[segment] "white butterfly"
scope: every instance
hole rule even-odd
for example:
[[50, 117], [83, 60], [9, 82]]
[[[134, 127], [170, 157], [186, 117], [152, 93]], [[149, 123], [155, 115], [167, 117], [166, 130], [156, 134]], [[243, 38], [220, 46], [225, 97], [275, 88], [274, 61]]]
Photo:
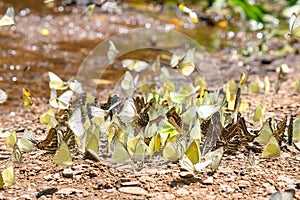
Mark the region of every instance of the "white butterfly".
[[56, 90], [52, 89], [50, 94], [50, 98], [49, 102], [52, 107], [62, 109], [68, 109], [70, 104], [71, 96], [72, 98], [73, 92], [70, 90], [69, 90], [65, 92], [58, 97], [57, 96]]
[[130, 72], [126, 71], [124, 78], [121, 82], [121, 87], [125, 95], [130, 96], [132, 96], [134, 92], [137, 87], [137, 84], [139, 76], [137, 75], [134, 79]]
[[84, 132], [84, 128], [82, 122], [82, 118], [81, 111], [80, 107], [79, 107], [75, 109], [70, 118], [68, 123], [71, 129], [77, 137], [78, 137], [82, 136]]
[[197, 173], [198, 173], [213, 162], [212, 161], [211, 159], [201, 162], [199, 162], [194, 165], [186, 155], [184, 154], [182, 158], [182, 159], [179, 160], [179, 163], [182, 168], [194, 174]]
[[0, 19], [0, 27], [6, 26], [10, 26], [15, 24], [14, 17], [14, 11], [13, 7], [9, 7], [6, 12], [4, 16]]
[[298, 39], [300, 39], [300, 16], [298, 16], [294, 13], [293, 13], [290, 19], [289, 24], [289, 31], [288, 35], [293, 38]]
[[7, 99], [7, 95], [6, 92], [4, 92], [1, 88], [0, 90], [0, 104], [4, 103]]
[[119, 117], [122, 122], [126, 124], [129, 123], [133, 122], [136, 118], [138, 114], [137, 113], [136, 107], [134, 102], [133, 98], [129, 98], [127, 99], [126, 99], [122, 110], [119, 114]]
[[110, 63], [112, 63], [119, 53], [119, 52], [112, 41], [109, 41], [109, 49], [107, 53], [107, 57], [108, 57]]
[[126, 59], [122, 61], [123, 66], [124, 68], [128, 68], [131, 72], [133, 70], [137, 72], [140, 72], [144, 70], [149, 67], [149, 63], [148, 63], [144, 61], [132, 59]]

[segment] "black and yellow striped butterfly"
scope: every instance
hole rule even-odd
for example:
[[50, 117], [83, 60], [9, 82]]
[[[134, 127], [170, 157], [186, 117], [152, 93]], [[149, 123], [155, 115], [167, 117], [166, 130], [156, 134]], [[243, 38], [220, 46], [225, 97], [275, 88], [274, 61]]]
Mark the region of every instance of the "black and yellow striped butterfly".
[[53, 152], [57, 150], [58, 146], [58, 139], [57, 132], [55, 128], [51, 128], [48, 133], [45, 139], [45, 140], [42, 141], [37, 143], [36, 146], [39, 149]]
[[13, 149], [12, 157], [12, 161], [16, 163], [21, 163], [19, 164], [23, 163], [23, 159], [22, 154], [17, 144], [18, 143], [15, 143]]
[[59, 125], [55, 128], [51, 128], [49, 131], [47, 137], [46, 135], [46, 139], [36, 144], [37, 148], [43, 150], [49, 151], [52, 152], [56, 151], [58, 147], [60, 142], [63, 141], [67, 144], [70, 149], [74, 148], [76, 143], [75, 142], [75, 135], [73, 131], [69, 128], [67, 126], [66, 130], [62, 130], [59, 126]]
[[168, 122], [173, 125], [176, 129], [178, 131], [180, 131], [182, 128], [182, 120], [178, 113], [177, 112], [175, 107], [172, 107], [167, 113], [166, 115], [168, 119]]

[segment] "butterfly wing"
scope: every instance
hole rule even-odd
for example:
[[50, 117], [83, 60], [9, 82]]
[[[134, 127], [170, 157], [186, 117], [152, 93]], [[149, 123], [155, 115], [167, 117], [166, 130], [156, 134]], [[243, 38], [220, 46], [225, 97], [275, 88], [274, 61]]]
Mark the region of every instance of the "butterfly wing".
[[48, 133], [45, 140], [44, 140], [40, 142], [36, 145], [38, 149], [49, 151], [56, 151], [58, 146], [58, 143], [57, 132], [55, 128], [51, 128]]
[[17, 144], [15, 144], [13, 148], [12, 158], [13, 162], [21, 164], [22, 162], [23, 164], [23, 159], [22, 154]]
[[72, 162], [72, 158], [67, 144], [63, 141], [62, 141], [59, 148], [58, 149], [53, 158], [53, 162], [56, 164], [61, 165], [71, 166], [73, 164]]
[[115, 147], [113, 152], [112, 155], [111, 160], [112, 158], [112, 162], [119, 163], [127, 163], [131, 162], [131, 158], [126, 148], [125, 147], [120, 141], [116, 140], [115, 143]]
[[31, 95], [29, 91], [23, 88], [23, 106], [22, 104], [23, 109], [27, 109], [31, 107], [33, 104], [31, 97]]
[[122, 110], [119, 114], [119, 117], [122, 122], [126, 124], [129, 123], [133, 122], [136, 119], [137, 115], [137, 111], [135, 106], [134, 101], [132, 98], [128, 98], [125, 102]]
[[2, 171], [2, 175], [3, 181], [5, 184], [5, 185], [9, 184], [11, 185], [15, 183], [14, 170], [13, 164], [10, 160], [6, 166], [6, 168]]
[[114, 61], [114, 59], [118, 56], [119, 52], [116, 47], [112, 41], [109, 41], [109, 49], [107, 53], [107, 57], [108, 57], [110, 63]]
[[79, 137], [83, 135], [84, 133], [84, 129], [82, 121], [82, 115], [81, 110], [79, 107], [75, 109], [70, 118], [68, 123], [70, 128], [74, 133], [77, 137]]
[[195, 49], [193, 48], [189, 50], [188, 51], [181, 62], [179, 63], [178, 67], [179, 73], [180, 71], [183, 75], [188, 76], [194, 71], [195, 67], [194, 61], [194, 57]]
[[4, 103], [7, 99], [7, 95], [6, 92], [0, 89], [0, 104]]
[[55, 74], [51, 72], [48, 72], [49, 78], [50, 80], [49, 85], [50, 89], [59, 90], [64, 90], [68, 88], [68, 83], [66, 83], [59, 77]]
[[290, 35], [294, 38], [300, 38], [300, 16], [296, 16], [295, 12], [294, 14], [293, 12], [292, 18], [291, 16], [289, 27], [290, 31]]
[[280, 155], [281, 154], [279, 145], [275, 137], [273, 136], [271, 136], [268, 143], [265, 147], [262, 153], [262, 157], [265, 158], [279, 157]]
[[4, 16], [0, 19], [0, 27], [5, 26], [10, 26], [15, 24], [14, 17], [14, 11], [13, 7], [9, 7], [6, 12]]

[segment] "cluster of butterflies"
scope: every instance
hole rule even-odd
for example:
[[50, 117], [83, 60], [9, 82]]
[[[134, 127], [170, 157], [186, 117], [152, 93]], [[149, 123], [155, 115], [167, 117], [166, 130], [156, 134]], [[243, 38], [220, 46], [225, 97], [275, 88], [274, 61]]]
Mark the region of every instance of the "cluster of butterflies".
[[[120, 84], [122, 95], [111, 95], [106, 102], [99, 105], [97, 101], [91, 94], [85, 93], [81, 84], [72, 78], [66, 82], [53, 73], [49, 72], [51, 94], [49, 102], [52, 107], [40, 117], [40, 123], [47, 124], [46, 137], [43, 141], [35, 141], [33, 132], [25, 131], [23, 136], [19, 140], [13, 131], [7, 139], [7, 145], [13, 149], [12, 158], [2, 174], [3, 183], [10, 184], [14, 183], [13, 168], [13, 162], [23, 163], [22, 152], [30, 152], [35, 148], [54, 153], [53, 163], [64, 165], [72, 165], [72, 158], [70, 150], [75, 149], [85, 155], [92, 152], [93, 155], [107, 157], [114, 163], [121, 163], [144, 162], [153, 158], [158, 157], [168, 161], [179, 161], [181, 167], [193, 173], [198, 173], [209, 166], [214, 170], [218, 168], [224, 153], [233, 153], [245, 149], [249, 152], [262, 152], [262, 156], [266, 158], [280, 156], [280, 146], [282, 142], [292, 143], [300, 140], [300, 116], [293, 116], [279, 120], [272, 118], [267, 119], [260, 130], [255, 132], [249, 132], [244, 118], [241, 113], [242, 102], [240, 97], [241, 91], [247, 80], [249, 71], [242, 74], [238, 85], [233, 89], [225, 85], [226, 94], [222, 99], [218, 91], [210, 92], [206, 90], [205, 79], [197, 73], [192, 82], [176, 87], [169, 70], [175, 69], [185, 76], [192, 75], [192, 70], [185, 71], [185, 66], [196, 66], [191, 61], [190, 55], [194, 50], [190, 49], [187, 54], [177, 60], [173, 66], [160, 66], [159, 58], [154, 61], [153, 65], [161, 67], [149, 67], [153, 70], [159, 70], [161, 83], [155, 82], [143, 85], [138, 89], [139, 76], [136, 72], [136, 61], [133, 67], [129, 67]], [[24, 89], [22, 94], [30, 99], [30, 93]], [[262, 123], [263, 116], [259, 115], [259, 119]], [[288, 136], [286, 141], [286, 129], [288, 129]]]

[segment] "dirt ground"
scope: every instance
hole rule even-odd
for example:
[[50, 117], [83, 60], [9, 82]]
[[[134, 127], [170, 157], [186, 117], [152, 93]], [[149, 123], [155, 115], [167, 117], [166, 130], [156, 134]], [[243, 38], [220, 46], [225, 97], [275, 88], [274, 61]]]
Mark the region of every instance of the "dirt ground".
[[[7, 186], [4, 190], [0, 190], [0, 199], [36, 199], [40, 191], [48, 191], [39, 199], [268, 199], [272, 193], [292, 188], [296, 190], [295, 199], [300, 199], [300, 150], [292, 146], [283, 146], [280, 158], [263, 159], [260, 153], [255, 154], [255, 165], [251, 167], [246, 167], [247, 157], [243, 152], [239, 152], [235, 155], [224, 155], [218, 170], [214, 172], [209, 169], [192, 177], [181, 169], [177, 163], [169, 163], [162, 166], [155, 166], [139, 171], [129, 171], [119, 170], [109, 166], [105, 161], [97, 162], [86, 159], [76, 151], [72, 152], [73, 160], [73, 167], [61, 167], [52, 162], [53, 155], [47, 154], [40, 150], [23, 154], [23, 164], [15, 165], [16, 184]], [[17, 25], [11, 28], [0, 29], [0, 45], [1, 49], [0, 62], [0, 88], [8, 92], [9, 97], [8, 102], [0, 106], [0, 128], [18, 130], [21, 136], [24, 129], [32, 129], [39, 140], [44, 138], [45, 126], [39, 123], [39, 116], [49, 109], [48, 98], [47, 72], [52, 71], [62, 74], [66, 80], [75, 74], [82, 60], [97, 43], [122, 29], [135, 27], [125, 24], [124, 19], [113, 13], [95, 13], [95, 17], [89, 20], [81, 15], [83, 8], [69, 8], [67, 15], [47, 15], [39, 16], [35, 14], [16, 17]], [[251, 80], [257, 75], [262, 76], [269, 75], [271, 82], [271, 89], [270, 93], [250, 94], [242, 94], [242, 101], [250, 103], [250, 107], [244, 114], [251, 130], [255, 130], [258, 124], [251, 125], [253, 112], [258, 104], [264, 99], [267, 105], [265, 118], [273, 116], [280, 118], [300, 113], [300, 95], [294, 92], [293, 85], [296, 79], [300, 77], [299, 55], [292, 52], [282, 57], [273, 56], [266, 65], [264, 56], [258, 55], [244, 59], [235, 57], [234, 45], [212, 53], [212, 58], [224, 75], [224, 81], [232, 77], [238, 80], [240, 73], [245, 70], [244, 66], [252, 66]], [[277, 75], [274, 69], [282, 64], [288, 64], [292, 72], [288, 74], [287, 81], [283, 83], [279, 93], [275, 94], [273, 89]], [[5, 136], [1, 131], [0, 136], [0, 170], [3, 170], [11, 151], [5, 144]], [[26, 111], [22, 110], [21, 92], [23, 87], [31, 89], [34, 103], [32, 108]], [[158, 23], [162, 26], [166, 26], [165, 22], [159, 22], [150, 18], [137, 17], [129, 12], [125, 14], [131, 20], [137, 19], [137, 26], [143, 26], [148, 21], [154, 24]], [[51, 32], [49, 36], [40, 35], [41, 27], [48, 27]], [[275, 42], [283, 45], [287, 45], [286, 41]], [[17, 77], [17, 81], [11, 81], [13, 76]], [[71, 30], [75, 30], [73, 34], [67, 31]], [[239, 40], [240, 44], [246, 41]], [[18, 71], [15, 66], [21, 67]], [[8, 4], [0, 2], [3, 6]], [[98, 22], [99, 26], [93, 26]], [[14, 66], [13, 70], [8, 66]]]

